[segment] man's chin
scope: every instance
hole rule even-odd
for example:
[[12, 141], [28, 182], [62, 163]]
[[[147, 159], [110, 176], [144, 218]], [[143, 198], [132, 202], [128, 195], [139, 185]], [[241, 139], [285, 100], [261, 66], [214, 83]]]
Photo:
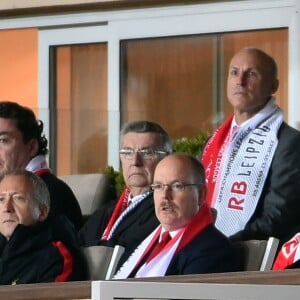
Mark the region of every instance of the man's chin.
[[149, 182], [144, 178], [146, 177], [138, 176], [131, 176], [128, 182], [128, 185], [131, 186], [136, 187], [140, 187], [149, 186]]
[[15, 227], [13, 228], [11, 228], [3, 231], [2, 234], [4, 236], [8, 239], [11, 237], [15, 229]]

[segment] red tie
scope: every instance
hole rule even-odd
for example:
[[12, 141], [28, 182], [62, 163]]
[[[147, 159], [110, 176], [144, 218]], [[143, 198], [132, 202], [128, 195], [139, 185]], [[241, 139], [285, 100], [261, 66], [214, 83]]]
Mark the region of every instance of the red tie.
[[155, 245], [147, 259], [147, 263], [148, 262], [153, 258], [159, 254], [160, 252], [171, 239], [171, 237], [168, 231], [166, 231], [162, 234], [162, 238], [160, 242]]

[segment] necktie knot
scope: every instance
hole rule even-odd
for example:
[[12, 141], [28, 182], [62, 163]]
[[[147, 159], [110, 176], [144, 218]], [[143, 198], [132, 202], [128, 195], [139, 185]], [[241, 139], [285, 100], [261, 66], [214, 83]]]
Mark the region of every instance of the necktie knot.
[[231, 136], [231, 140], [233, 140], [238, 133], [240, 129], [240, 126], [236, 125], [234, 125], [232, 129]]
[[147, 263], [148, 262], [155, 257], [162, 251], [165, 246], [171, 239], [171, 237], [168, 231], [167, 231], [162, 234], [161, 241], [159, 242], [155, 245], [147, 259]]
[[163, 243], [164, 245], [168, 243], [171, 238], [171, 237], [168, 231], [165, 231], [162, 235], [162, 236], [161, 240], [159, 244]]

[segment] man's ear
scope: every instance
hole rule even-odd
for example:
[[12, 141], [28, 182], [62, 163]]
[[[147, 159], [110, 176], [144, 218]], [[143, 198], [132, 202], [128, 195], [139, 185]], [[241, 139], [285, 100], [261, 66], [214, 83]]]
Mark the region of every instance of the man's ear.
[[32, 139], [28, 142], [29, 148], [30, 157], [35, 157], [37, 155], [39, 146], [37, 139]]
[[207, 187], [206, 184], [204, 184], [200, 186], [199, 189], [199, 197], [198, 202], [200, 206], [202, 205], [206, 198], [207, 191]]
[[274, 94], [278, 89], [279, 85], [279, 80], [278, 79], [274, 79], [273, 84], [272, 82], [272, 86], [271, 89], [272, 87], [272, 92], [270, 93]]
[[38, 219], [38, 221], [42, 222], [46, 220], [48, 216], [49, 212], [49, 207], [45, 206], [47, 205], [41, 204], [39, 207], [40, 213]]

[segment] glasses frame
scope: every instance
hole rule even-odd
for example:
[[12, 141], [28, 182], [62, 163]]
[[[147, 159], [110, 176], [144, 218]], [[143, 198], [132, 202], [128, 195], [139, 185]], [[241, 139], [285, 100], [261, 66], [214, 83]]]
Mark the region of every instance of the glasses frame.
[[[204, 184], [205, 183], [188, 183], [178, 182], [174, 182], [169, 184], [155, 183], [150, 185], [150, 188], [155, 192], [161, 192], [165, 190], [165, 186], [166, 187], [168, 188], [166, 189], [172, 192], [181, 192], [185, 191], [186, 187], [193, 186], [200, 186]], [[182, 186], [179, 188], [178, 190], [178, 186]], [[177, 186], [177, 187], [174, 186], [178, 185]]]
[[155, 158], [156, 156], [161, 155], [167, 155], [168, 153], [167, 151], [150, 149], [133, 149], [129, 148], [127, 149], [120, 149], [119, 152], [120, 156], [123, 157], [128, 160], [132, 160], [134, 155], [138, 155], [144, 160], [151, 160]]

